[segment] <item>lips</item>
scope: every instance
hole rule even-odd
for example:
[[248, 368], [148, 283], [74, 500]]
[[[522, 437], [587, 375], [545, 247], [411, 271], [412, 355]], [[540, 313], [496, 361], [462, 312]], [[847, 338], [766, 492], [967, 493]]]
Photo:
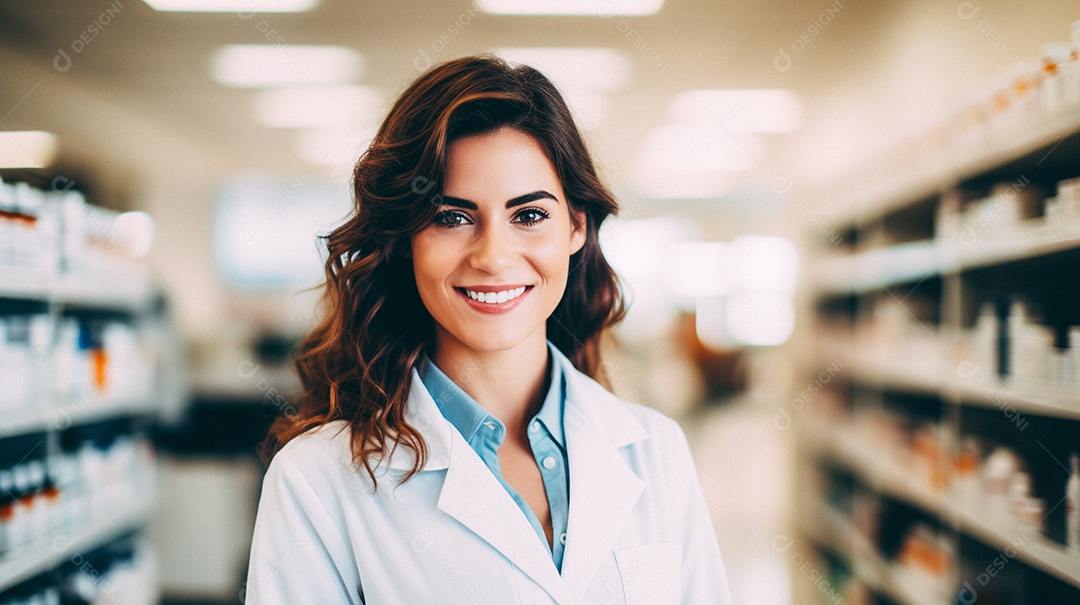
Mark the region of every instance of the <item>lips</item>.
[[493, 303], [503, 303], [509, 300], [512, 300], [523, 294], [527, 288], [526, 286], [521, 286], [514, 288], [507, 288], [496, 290], [490, 290], [475, 288], [461, 288], [467, 296], [474, 300], [490, 304]]
[[463, 297], [468, 304], [479, 311], [491, 313], [502, 313], [510, 310], [518, 305], [534, 287], [530, 285], [506, 285], [504, 286], [481, 286], [455, 287], [456, 291]]

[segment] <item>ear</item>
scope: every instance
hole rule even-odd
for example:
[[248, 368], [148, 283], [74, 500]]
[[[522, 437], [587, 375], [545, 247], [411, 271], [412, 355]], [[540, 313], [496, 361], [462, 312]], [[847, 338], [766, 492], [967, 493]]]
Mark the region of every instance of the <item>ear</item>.
[[571, 249], [570, 255], [575, 254], [582, 249], [587, 239], [587, 219], [584, 212], [578, 211], [571, 209], [571, 235], [570, 239]]

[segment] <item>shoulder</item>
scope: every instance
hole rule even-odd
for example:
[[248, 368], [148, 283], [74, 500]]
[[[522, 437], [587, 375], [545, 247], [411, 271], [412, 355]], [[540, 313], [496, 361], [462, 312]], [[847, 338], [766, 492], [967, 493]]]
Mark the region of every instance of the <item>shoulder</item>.
[[274, 455], [267, 470], [267, 475], [299, 473], [309, 482], [346, 473], [356, 474], [352, 467], [351, 433], [349, 424], [341, 419], [311, 429], [291, 440]]
[[591, 418], [593, 423], [603, 430], [614, 446], [634, 445], [651, 449], [662, 448], [666, 450], [685, 446], [686, 438], [680, 425], [670, 417], [655, 409], [643, 404], [628, 401], [617, 396], [585, 374], [575, 369], [571, 372], [569, 397], [581, 402], [581, 406]]

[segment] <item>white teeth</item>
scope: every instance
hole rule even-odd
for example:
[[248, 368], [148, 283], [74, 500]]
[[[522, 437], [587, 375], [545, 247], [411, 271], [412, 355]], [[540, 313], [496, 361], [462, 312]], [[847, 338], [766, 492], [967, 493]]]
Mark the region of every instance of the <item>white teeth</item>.
[[477, 292], [465, 289], [465, 291], [469, 297], [480, 302], [495, 304], [500, 304], [518, 297], [526, 291], [526, 287], [520, 287], [515, 289], [496, 292]]

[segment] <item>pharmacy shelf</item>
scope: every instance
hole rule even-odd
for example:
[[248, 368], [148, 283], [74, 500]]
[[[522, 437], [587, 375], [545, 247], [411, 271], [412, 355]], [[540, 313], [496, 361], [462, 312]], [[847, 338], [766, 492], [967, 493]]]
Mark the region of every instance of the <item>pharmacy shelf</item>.
[[146, 494], [129, 505], [117, 511], [108, 517], [97, 521], [71, 535], [69, 540], [61, 540], [62, 536], [51, 535], [0, 556], [0, 593], [28, 579], [51, 570], [78, 554], [84, 554], [106, 543], [112, 538], [125, 532], [138, 529], [149, 521], [152, 511], [152, 499]]
[[940, 271], [944, 273], [958, 272], [983, 267], [1042, 257], [1066, 251], [1080, 249], [1080, 221], [1067, 221], [1049, 224], [1041, 219], [1029, 219], [1023, 226], [1013, 230], [981, 235], [982, 243], [977, 243], [970, 246], [956, 245], [950, 246], [942, 250], [943, 261]]
[[854, 577], [878, 594], [884, 595], [901, 605], [948, 605], [951, 601], [944, 595], [931, 596], [918, 594], [896, 578], [896, 573], [890, 564], [870, 542], [856, 530], [849, 520], [840, 513], [827, 505], [823, 505], [816, 519], [812, 522], [800, 522], [800, 530], [812, 540], [848, 557], [851, 563]]
[[916, 282], [940, 273], [942, 265], [940, 248], [934, 241], [919, 241], [860, 253], [821, 258], [813, 262], [809, 273], [815, 290], [826, 293], [857, 293], [886, 288], [900, 284]]
[[0, 298], [27, 299], [31, 300], [47, 298], [48, 286], [47, 281], [43, 279], [39, 272], [23, 269], [18, 269], [0, 266]]
[[152, 413], [153, 398], [148, 394], [140, 397], [116, 398], [91, 398], [66, 405], [15, 413], [5, 417], [0, 426], [0, 438], [37, 432], [46, 432], [52, 430], [63, 430], [69, 427], [87, 424], [107, 419]]
[[936, 491], [912, 478], [909, 472], [901, 466], [882, 457], [880, 453], [846, 431], [807, 424], [804, 429], [807, 433], [806, 445], [813, 454], [827, 459], [848, 469], [867, 485], [878, 492], [913, 505], [947, 522], [954, 524], [958, 530], [999, 550], [1016, 549], [1016, 557], [1032, 567], [1057, 578], [1080, 589], [1080, 557], [1071, 556], [1064, 546], [1018, 525], [992, 521], [982, 514], [976, 513], [960, 505], [945, 493]]
[[0, 298], [48, 302], [53, 302], [63, 305], [133, 310], [144, 309], [151, 303], [154, 289], [152, 279], [147, 271], [139, 271], [127, 276], [63, 276], [50, 278], [42, 275], [37, 271], [0, 267]]
[[117, 397], [93, 398], [61, 406], [57, 406], [49, 412], [49, 417], [55, 428], [64, 428], [75, 425], [86, 424], [117, 417], [145, 414], [153, 411], [152, 404], [154, 400], [150, 393], [146, 395], [121, 398]]
[[[875, 177], [871, 182], [848, 195], [840, 196], [820, 212], [825, 220], [835, 224], [849, 218], [859, 221], [882, 215], [911, 202], [930, 197], [963, 181], [985, 173], [1044, 149], [1050, 154], [1061, 141], [1080, 131], [1080, 103], [1061, 107], [1057, 111], [1019, 122], [1011, 128], [987, 135], [983, 139], [968, 145], [953, 145], [914, 161], [899, 162], [892, 168], [878, 166], [872, 171]], [[851, 217], [852, 208], [858, 209], [857, 217]]]
[[96, 307], [132, 309], [145, 309], [152, 299], [152, 279], [147, 272], [141, 271], [129, 277], [107, 276], [63, 276], [55, 282], [50, 290], [50, 299], [60, 304]]
[[826, 341], [821, 342], [822, 355], [840, 361], [853, 380], [864, 384], [924, 394], [939, 394], [963, 406], [995, 408], [1002, 409], [1008, 406], [1021, 413], [1080, 421], [1080, 390], [1063, 385], [1029, 383], [1025, 384], [1006, 383], [996, 376], [989, 376], [982, 372], [961, 375], [961, 366], [951, 368], [941, 367], [928, 371], [923, 367], [898, 361], [895, 357], [860, 353], [856, 345]]
[[48, 430], [49, 426], [49, 421], [52, 416], [46, 412], [39, 410], [32, 410], [30, 411], [8, 412], [0, 426], [0, 438], [26, 434], [37, 432], [44, 432]]
[[977, 243], [967, 246], [957, 243], [946, 245], [933, 241], [921, 241], [853, 254], [824, 257], [813, 262], [810, 272], [813, 277], [812, 287], [822, 294], [859, 293], [884, 289], [900, 284], [915, 283], [931, 277], [1041, 257], [1066, 251], [1080, 249], [1080, 220], [1058, 224], [1046, 224], [1038, 219], [1031, 219], [1036, 223], [1010, 231], [981, 234]]

